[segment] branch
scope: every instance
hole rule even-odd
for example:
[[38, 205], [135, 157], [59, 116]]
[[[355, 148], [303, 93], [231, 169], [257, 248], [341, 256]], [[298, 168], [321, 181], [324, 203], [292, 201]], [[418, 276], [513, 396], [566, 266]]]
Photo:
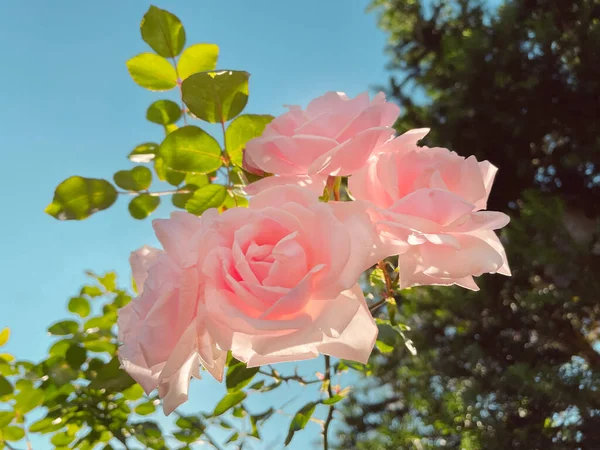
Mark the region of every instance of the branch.
[[[331, 422], [333, 418], [334, 405], [330, 405], [327, 417], [324, 425], [323, 432], [323, 450], [329, 450], [328, 433], [329, 427]], [[325, 355], [325, 380], [327, 383], [327, 389], [328, 397], [332, 399], [333, 395], [331, 385], [331, 377], [330, 356]]]
[[185, 194], [192, 193], [192, 191], [185, 189], [179, 190], [164, 191], [152, 192], [146, 192], [124, 191], [116, 191], [120, 195], [128, 195], [135, 196], [139, 195], [144, 194], [152, 196], [159, 196], [179, 194]]
[[270, 367], [272, 371], [271, 373], [265, 371], [261, 369], [257, 372], [263, 375], [268, 376], [276, 380], [288, 382], [289, 381], [295, 381], [301, 384], [305, 385], [310, 384], [320, 383], [323, 381], [318, 379], [310, 380], [306, 380], [302, 377], [298, 375], [285, 376], [278, 373], [277, 371]]

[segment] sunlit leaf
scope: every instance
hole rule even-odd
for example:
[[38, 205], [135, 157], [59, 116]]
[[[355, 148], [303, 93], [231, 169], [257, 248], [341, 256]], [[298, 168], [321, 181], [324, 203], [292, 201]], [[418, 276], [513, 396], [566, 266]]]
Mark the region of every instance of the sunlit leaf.
[[195, 126], [185, 126], [168, 135], [160, 146], [159, 153], [165, 164], [170, 168], [177, 171], [189, 173], [208, 173], [217, 170], [222, 165], [221, 156], [221, 148], [217, 141], [211, 136], [203, 130]]
[[22, 440], [25, 436], [25, 432], [23, 428], [16, 426], [8, 426], [1, 431], [2, 438], [6, 441], [12, 442]]
[[[47, 417], [39, 420], [30, 425], [29, 430], [31, 432], [45, 432], [53, 428], [55, 419]], [[63, 427], [62, 421], [59, 421], [58, 428], [59, 429]]]
[[263, 132], [267, 124], [271, 122], [274, 117], [270, 115], [265, 115], [245, 114], [236, 118], [231, 122], [226, 131], [226, 141], [228, 154], [233, 164], [242, 167], [243, 159], [243, 151], [247, 142], [252, 139], [260, 136]]
[[15, 397], [16, 402], [15, 405], [15, 411], [22, 415], [39, 406], [43, 403], [45, 395], [43, 390], [32, 388], [25, 390], [21, 390]]
[[152, 414], [155, 410], [156, 408], [152, 401], [150, 401], [142, 403], [135, 407], [135, 413], [141, 415], [147, 415]]
[[0, 331], [0, 347], [5, 346], [8, 341], [10, 337], [10, 330], [9, 328], [5, 328]]
[[184, 28], [178, 17], [167, 11], [151, 5], [143, 18], [140, 27], [141, 34], [144, 41], [158, 54], [166, 58], [172, 58], [179, 55], [185, 44], [186, 37]]
[[182, 90], [183, 100], [193, 114], [200, 119], [212, 123], [226, 122], [240, 114], [246, 105], [248, 98], [248, 85], [249, 73], [240, 71], [223, 71], [210, 73], [195, 73], [182, 82]]
[[238, 391], [229, 393], [217, 404], [213, 413], [214, 416], [219, 416], [242, 402], [246, 398], [247, 394], [242, 391]]
[[181, 184], [185, 178], [186, 174], [183, 172], [178, 172], [171, 169], [165, 165], [163, 159], [159, 156], [157, 156], [154, 161], [154, 168], [157, 175], [161, 181], [166, 181], [173, 186], [177, 186]]
[[67, 179], [58, 185], [55, 191], [53, 201], [46, 207], [45, 212], [59, 220], [83, 220], [98, 211], [106, 209], [112, 205], [116, 200], [117, 196], [117, 192], [113, 186], [108, 181], [101, 179], [94, 179], [74, 176]]
[[166, 125], [174, 123], [180, 118], [182, 113], [181, 108], [178, 104], [170, 100], [158, 100], [150, 105], [146, 114], [146, 118], [151, 122], [162, 125]]
[[217, 208], [221, 206], [225, 200], [228, 192], [224, 186], [215, 184], [210, 184], [202, 187], [196, 190], [186, 203], [185, 207], [188, 212], [196, 215], [200, 215], [209, 208]]
[[90, 302], [86, 298], [80, 297], [74, 297], [69, 300], [68, 307], [69, 311], [78, 315], [83, 318], [88, 316], [91, 310]]
[[177, 84], [177, 77], [175, 69], [164, 57], [150, 53], [142, 53], [128, 60], [126, 64], [129, 72], [134, 81], [140, 86], [153, 91], [165, 91], [174, 88]]
[[149, 163], [154, 159], [158, 149], [159, 145], [155, 143], [149, 143], [143, 143], [136, 146], [132, 152], [127, 156], [131, 161], [137, 163]]
[[142, 387], [138, 384], [135, 384], [130, 387], [124, 390], [123, 393], [124, 398], [130, 401], [134, 401], [139, 399], [144, 395], [144, 391]]
[[114, 174], [113, 178], [117, 186], [129, 191], [139, 191], [148, 189], [152, 182], [152, 174], [151, 170], [143, 166], [137, 166], [129, 170], [125, 170], [119, 171]]
[[316, 408], [316, 403], [312, 402], [302, 407], [295, 415], [292, 420], [290, 424], [288, 434], [285, 441], [286, 446], [290, 443], [294, 436], [295, 432], [299, 431], [305, 428]]
[[140, 194], [132, 199], [128, 205], [128, 209], [132, 217], [139, 220], [142, 220], [149, 216], [160, 204], [160, 198], [157, 196], [153, 196], [149, 194]]
[[200, 72], [215, 70], [219, 53], [219, 48], [216, 44], [202, 43], [198, 43], [190, 46], [184, 50], [179, 59], [177, 66], [179, 76], [181, 80], [184, 80], [193, 74]]
[[0, 411], [0, 429], [1, 429], [9, 425], [15, 417], [15, 413], [12, 411]]
[[233, 392], [238, 391], [250, 383], [255, 375], [259, 371], [260, 367], [247, 368], [245, 363], [241, 362], [237, 364], [229, 367], [227, 371], [226, 378], [226, 386], [229, 392]]
[[66, 432], [60, 432], [62, 433], [57, 433], [52, 436], [51, 441], [52, 444], [58, 447], [63, 447], [68, 445], [75, 439], [75, 435], [71, 435]]
[[100, 287], [91, 285], [86, 285], [82, 287], [80, 291], [80, 295], [86, 295], [93, 298], [96, 297], [101, 296], [103, 293]]
[[62, 321], [54, 324], [48, 328], [48, 332], [53, 335], [58, 336], [62, 336], [76, 333], [79, 329], [79, 325], [75, 321], [69, 320], [65, 320], [67, 321]]

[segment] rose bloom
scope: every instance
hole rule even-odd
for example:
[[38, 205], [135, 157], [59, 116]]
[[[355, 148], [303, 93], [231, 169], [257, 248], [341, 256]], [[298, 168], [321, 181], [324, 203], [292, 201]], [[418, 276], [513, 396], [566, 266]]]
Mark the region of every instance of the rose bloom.
[[311, 191], [297, 186], [287, 186], [267, 190], [251, 199], [248, 208], [233, 208], [218, 215], [215, 210], [209, 210], [200, 217], [180, 212], [173, 213], [170, 219], [154, 221], [154, 226], [165, 251], [144, 248], [133, 255], [132, 260], [136, 284], [143, 287], [141, 294], [119, 313], [119, 336], [123, 344], [119, 353], [123, 366], [148, 392], [158, 385], [160, 396], [165, 399], [165, 410], [170, 412], [187, 398], [189, 377], [198, 375], [198, 363], [204, 365], [217, 379], [221, 379], [226, 351], [231, 350], [233, 356], [251, 366], [313, 358], [321, 353], [366, 363], [378, 332], [357, 281], [362, 273], [377, 260], [374, 229], [362, 202], [322, 204]]
[[122, 366], [144, 389], [147, 394], [157, 388], [163, 403], [164, 410], [167, 415], [187, 399], [190, 376], [199, 377], [199, 364], [203, 365], [217, 380], [222, 380], [226, 353], [215, 346], [205, 329], [200, 294], [202, 283], [196, 263], [198, 258], [197, 250], [193, 245], [204, 233], [208, 224], [213, 222], [217, 215], [216, 210], [206, 212], [201, 218], [182, 212], [174, 212], [169, 220], [154, 220], [153, 225], [164, 250], [160, 250], [146, 246], [132, 254], [130, 260], [135, 284], [140, 295], [119, 311], [118, 323], [119, 339], [123, 344], [119, 349], [119, 356]]
[[245, 145], [244, 160], [245, 168], [251, 172], [276, 174], [276, 177], [269, 177], [247, 187], [247, 192], [253, 194], [277, 184], [297, 183], [321, 193], [324, 187], [327, 176], [346, 176], [361, 168], [373, 151], [393, 135], [395, 130], [391, 128], [399, 113], [399, 108], [395, 104], [386, 102], [384, 94], [379, 92], [371, 101], [366, 92], [353, 99], [348, 98], [344, 93], [329, 92], [311, 101], [305, 111], [298, 106], [289, 106], [289, 111], [276, 118], [267, 126], [261, 136], [250, 141]]
[[508, 216], [499, 212], [484, 211], [497, 169], [487, 161], [478, 162], [473, 155], [466, 159], [444, 148], [417, 147], [417, 142], [428, 133], [429, 129], [416, 129], [408, 132], [386, 143], [371, 156], [365, 166], [349, 178], [349, 190], [355, 198], [371, 202], [375, 207], [371, 214], [382, 239], [388, 244], [388, 255], [397, 254], [401, 288], [419, 285], [447, 285], [456, 284], [472, 290], [479, 290], [472, 277], [487, 273], [510, 274], [505, 252], [502, 245], [493, 230], [501, 228], [509, 222]]

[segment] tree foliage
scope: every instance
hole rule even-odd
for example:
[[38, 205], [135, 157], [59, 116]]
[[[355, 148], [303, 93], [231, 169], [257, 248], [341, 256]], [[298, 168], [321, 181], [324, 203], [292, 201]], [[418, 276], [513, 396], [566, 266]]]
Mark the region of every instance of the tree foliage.
[[[464, 0], [452, 2], [437, 1], [375, 0], [372, 5], [389, 40], [390, 67], [399, 74], [391, 79], [387, 91], [404, 106], [397, 127], [400, 131], [425, 126], [433, 128], [425, 143], [476, 154], [479, 160], [487, 159], [500, 168], [487, 208], [511, 214], [512, 222], [502, 235], [513, 273], [512, 278], [484, 277], [481, 292], [471, 293], [458, 289], [418, 288], [395, 295], [398, 320], [411, 328], [406, 332], [419, 352], [414, 357], [406, 346], [388, 346], [387, 353], [374, 357], [364, 395], [353, 396], [345, 417], [348, 430], [343, 435], [341, 448], [362, 449], [591, 449], [600, 448], [600, 356], [598, 352], [600, 272], [600, 173], [600, 148], [598, 104], [600, 88], [597, 65], [600, 55], [600, 1], [508, 0], [494, 11], [480, 3]], [[377, 275], [370, 280], [377, 290]]]

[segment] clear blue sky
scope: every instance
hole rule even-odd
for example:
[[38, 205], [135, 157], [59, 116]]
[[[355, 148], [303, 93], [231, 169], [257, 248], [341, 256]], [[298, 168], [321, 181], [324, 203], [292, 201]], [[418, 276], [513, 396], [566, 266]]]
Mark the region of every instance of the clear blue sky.
[[[126, 200], [82, 222], [59, 222], [43, 213], [57, 183], [73, 174], [110, 179], [114, 171], [132, 167], [125, 155], [138, 143], [161, 139], [162, 129], [145, 121], [145, 110], [152, 101], [174, 95], [148, 92], [134, 84], [126, 71], [125, 60], [149, 49], [139, 35], [139, 22], [150, 3], [145, 1], [5, 0], [0, 6], [0, 34], [3, 64], [0, 73], [0, 151], [3, 169], [0, 184], [3, 195], [0, 229], [2, 256], [0, 260], [0, 329], [7, 325], [14, 332], [7, 349], [22, 359], [41, 359], [51, 342], [45, 331], [49, 324], [67, 316], [66, 303], [85, 280], [83, 272], [87, 268], [99, 273], [116, 269], [123, 285], [129, 278], [128, 253], [144, 244], [156, 244], [149, 220], [138, 222], [128, 217]], [[252, 75], [250, 100], [246, 112], [279, 114], [283, 104], [302, 104], [329, 90], [344, 91], [353, 96], [386, 81], [385, 35], [376, 27], [376, 16], [365, 14], [366, 0], [305, 0], [301, 2], [255, 0], [201, 1], [197, 0], [159, 1], [153, 3], [180, 16], [186, 28], [189, 43], [210, 42], [220, 45], [220, 68], [248, 70]], [[187, 411], [210, 410], [220, 391], [215, 382], [194, 380]], [[304, 449], [317, 437], [318, 427], [310, 424], [307, 433], [296, 439], [290, 448]], [[288, 417], [270, 428], [268, 441], [284, 438]], [[279, 399], [279, 395], [254, 402], [259, 410]], [[170, 208], [163, 205], [152, 217], [167, 217]], [[302, 393], [292, 389], [294, 396]]]

